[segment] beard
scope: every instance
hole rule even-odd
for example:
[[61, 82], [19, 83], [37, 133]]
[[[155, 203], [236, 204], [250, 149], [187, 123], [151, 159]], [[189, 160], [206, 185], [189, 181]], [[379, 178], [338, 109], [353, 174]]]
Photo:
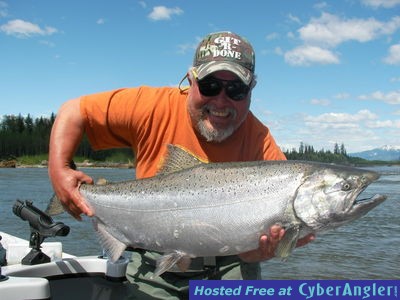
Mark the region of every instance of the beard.
[[[196, 125], [197, 125], [197, 129], [200, 134], [205, 138], [207, 142], [221, 142], [231, 136], [244, 120], [244, 119], [237, 125], [233, 123], [224, 128], [220, 128], [211, 124], [207, 119], [207, 115], [211, 114], [212, 109], [209, 105], [205, 105], [202, 109], [201, 115], [199, 120]], [[228, 117], [234, 120], [237, 116], [237, 112], [233, 109], [227, 109]]]
[[197, 124], [197, 128], [200, 134], [205, 138], [207, 142], [221, 142], [228, 138], [228, 137], [232, 135], [236, 128], [232, 125], [227, 128], [223, 129], [218, 129], [214, 127], [207, 126], [207, 125], [204, 119], [200, 119]]

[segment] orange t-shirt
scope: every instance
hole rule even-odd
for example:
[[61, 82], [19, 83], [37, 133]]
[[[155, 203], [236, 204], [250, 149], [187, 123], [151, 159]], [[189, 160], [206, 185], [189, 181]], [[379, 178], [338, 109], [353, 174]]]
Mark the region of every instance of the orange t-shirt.
[[264, 125], [250, 112], [242, 125], [228, 138], [222, 142], [218, 143], [207, 142], [197, 133], [192, 124], [187, 108], [187, 102], [188, 96], [186, 92], [181, 92], [178, 88], [166, 87], [157, 88], [142, 86], [143, 87], [120, 89], [81, 97], [80, 111], [85, 121], [85, 130], [91, 144], [95, 150], [126, 147], [131, 147], [137, 157], [136, 178], [142, 178], [154, 176], [160, 168], [166, 153], [166, 145], [171, 144], [180, 146], [203, 160], [211, 162], [247, 161], [262, 160], [286, 160], [285, 156], [275, 142], [268, 128]]

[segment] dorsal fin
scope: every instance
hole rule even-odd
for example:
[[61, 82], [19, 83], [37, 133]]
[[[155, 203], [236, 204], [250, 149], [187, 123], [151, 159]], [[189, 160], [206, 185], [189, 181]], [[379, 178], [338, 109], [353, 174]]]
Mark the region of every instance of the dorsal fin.
[[185, 149], [179, 146], [168, 144], [167, 147], [167, 153], [162, 165], [159, 171], [158, 170], [158, 175], [163, 174], [168, 174], [173, 173], [178, 171], [196, 166], [207, 162], [202, 160], [198, 157], [191, 153]]

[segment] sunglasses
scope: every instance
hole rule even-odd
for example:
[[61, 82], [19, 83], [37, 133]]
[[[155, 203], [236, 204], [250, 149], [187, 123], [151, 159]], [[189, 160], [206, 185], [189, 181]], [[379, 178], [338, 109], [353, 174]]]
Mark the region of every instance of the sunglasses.
[[202, 79], [197, 81], [200, 93], [204, 96], [210, 97], [219, 95], [223, 88], [225, 91], [226, 95], [234, 101], [240, 101], [245, 99], [250, 91], [250, 87], [245, 84], [240, 80], [224, 80], [216, 78], [212, 76], [207, 76]]

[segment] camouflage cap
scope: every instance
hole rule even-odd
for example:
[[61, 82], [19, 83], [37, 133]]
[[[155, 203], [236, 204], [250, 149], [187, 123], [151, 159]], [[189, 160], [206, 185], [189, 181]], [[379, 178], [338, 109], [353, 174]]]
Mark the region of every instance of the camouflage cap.
[[236, 74], [245, 84], [249, 85], [252, 81], [255, 69], [255, 56], [253, 48], [249, 42], [244, 38], [234, 33], [227, 31], [209, 33], [199, 44], [194, 57], [193, 66], [196, 67], [198, 78], [201, 79], [214, 72], [223, 70], [230, 71]]

